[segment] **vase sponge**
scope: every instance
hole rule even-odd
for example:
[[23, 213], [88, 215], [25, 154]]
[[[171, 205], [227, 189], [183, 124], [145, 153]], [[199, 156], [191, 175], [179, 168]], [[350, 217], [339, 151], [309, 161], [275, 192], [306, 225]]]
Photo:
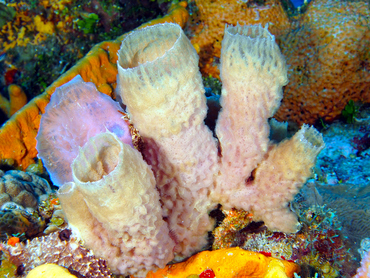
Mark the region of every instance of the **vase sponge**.
[[50, 175], [51, 179], [56, 186], [60, 186], [64, 183], [72, 181], [72, 177], [70, 169], [70, 165], [78, 153], [79, 147], [82, 147], [92, 136], [108, 130], [114, 133], [124, 142], [128, 144], [132, 144], [131, 136], [128, 125], [122, 118], [122, 109], [119, 104], [106, 95], [98, 91], [93, 83], [86, 83], [79, 75], [62, 86], [57, 88], [55, 92], [51, 97], [49, 105], [45, 108], [45, 113], [41, 119], [40, 128], [37, 137], [37, 146], [38, 156], [43, 160], [44, 164]]

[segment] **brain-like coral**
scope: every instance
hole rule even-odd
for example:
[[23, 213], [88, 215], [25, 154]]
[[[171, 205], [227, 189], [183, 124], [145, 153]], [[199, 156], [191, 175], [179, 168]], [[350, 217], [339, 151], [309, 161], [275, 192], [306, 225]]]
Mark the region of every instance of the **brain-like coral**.
[[37, 207], [38, 201], [39, 196], [51, 192], [50, 184], [44, 179], [34, 174], [21, 171], [15, 170], [4, 172], [0, 170], [0, 206], [8, 202], [14, 202], [24, 207], [33, 208], [35, 209]]

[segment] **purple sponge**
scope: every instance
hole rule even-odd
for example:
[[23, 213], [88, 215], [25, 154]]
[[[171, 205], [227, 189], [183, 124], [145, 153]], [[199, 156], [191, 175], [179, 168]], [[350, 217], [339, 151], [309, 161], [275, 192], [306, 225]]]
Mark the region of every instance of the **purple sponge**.
[[37, 137], [37, 144], [38, 156], [42, 159], [44, 164], [50, 175], [51, 179], [56, 186], [60, 186], [67, 182], [72, 181], [71, 163], [77, 157], [79, 149], [92, 137], [108, 130], [117, 135], [120, 140], [124, 143], [132, 145], [132, 140], [128, 125], [123, 119], [121, 112], [124, 112], [120, 105], [108, 96], [98, 91], [93, 83], [85, 83], [78, 74], [75, 78], [62, 86], [57, 88], [45, 110], [45, 114], [41, 118], [40, 128]]

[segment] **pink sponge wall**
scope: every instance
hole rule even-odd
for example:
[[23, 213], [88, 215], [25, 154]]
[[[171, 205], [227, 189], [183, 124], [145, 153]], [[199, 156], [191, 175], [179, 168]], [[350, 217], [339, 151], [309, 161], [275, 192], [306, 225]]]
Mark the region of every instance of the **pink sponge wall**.
[[127, 124], [122, 118], [122, 109], [119, 104], [106, 95], [98, 91], [93, 83], [87, 83], [78, 75], [68, 83], [56, 89], [55, 93], [51, 97], [50, 101], [41, 120], [40, 129], [37, 138], [37, 145], [38, 155], [43, 161], [50, 175], [51, 179], [55, 185], [60, 186], [65, 183], [72, 181], [71, 167], [70, 166], [73, 160], [77, 157], [79, 149], [92, 137], [108, 130], [117, 135], [121, 141], [132, 146], [132, 141], [130, 132]]
[[361, 267], [357, 269], [357, 273], [356, 274], [353, 278], [366, 278], [370, 277], [370, 250], [363, 258], [361, 262]]

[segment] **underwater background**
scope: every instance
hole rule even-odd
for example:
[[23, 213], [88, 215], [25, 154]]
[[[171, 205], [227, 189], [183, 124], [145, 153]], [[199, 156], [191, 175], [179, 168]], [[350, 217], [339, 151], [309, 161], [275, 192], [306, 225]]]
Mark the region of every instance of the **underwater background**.
[[[117, 86], [117, 54], [121, 43], [128, 33], [145, 24], [151, 25], [167, 21], [179, 23], [199, 56], [199, 66], [207, 98], [208, 112], [205, 123], [213, 132], [220, 107], [221, 84], [220, 71], [221, 46], [225, 25], [267, 25], [286, 61], [289, 82], [283, 89], [283, 99], [273, 118], [285, 123], [281, 131], [270, 119], [271, 130], [270, 141], [276, 143], [292, 137], [303, 124], [313, 125], [322, 135], [325, 146], [318, 155], [310, 176], [287, 206], [298, 216], [300, 227], [296, 234], [269, 230], [261, 220], [254, 221], [252, 212], [235, 209], [223, 209], [221, 205], [209, 213], [215, 224], [202, 250], [213, 250], [206, 259], [189, 261], [187, 265], [179, 265], [177, 272], [168, 266], [156, 274], [151, 272], [146, 277], [257, 277], [370, 277], [370, 152], [370, 12], [369, 1], [314, 0], [310, 1], [266, 0], [195, 0], [181, 1], [154, 0], [140, 1], [127, 0], [115, 1], [28, 0], [24, 1], [0, 1], [0, 117], [2, 126], [0, 130], [0, 234], [2, 251], [0, 277], [47, 277], [39, 273], [31, 275], [30, 270], [46, 263], [55, 263], [64, 269], [52, 268], [50, 273], [75, 277], [120, 277], [111, 272], [104, 258], [95, 257], [70, 230], [57, 193], [58, 188], [37, 156], [36, 138], [42, 116], [53, 92], [79, 74], [84, 81], [94, 83], [97, 90], [119, 101]], [[226, 262], [225, 270], [217, 269], [216, 260], [225, 260], [224, 255], [236, 246], [268, 259], [261, 264], [262, 258], [250, 252], [248, 259], [237, 257], [234, 262]], [[142, 151], [140, 132], [125, 114], [125, 119], [129, 124], [134, 146]], [[238, 272], [231, 274], [240, 265], [256, 268], [256, 273]], [[274, 259], [285, 262], [285, 271], [278, 272]]]

